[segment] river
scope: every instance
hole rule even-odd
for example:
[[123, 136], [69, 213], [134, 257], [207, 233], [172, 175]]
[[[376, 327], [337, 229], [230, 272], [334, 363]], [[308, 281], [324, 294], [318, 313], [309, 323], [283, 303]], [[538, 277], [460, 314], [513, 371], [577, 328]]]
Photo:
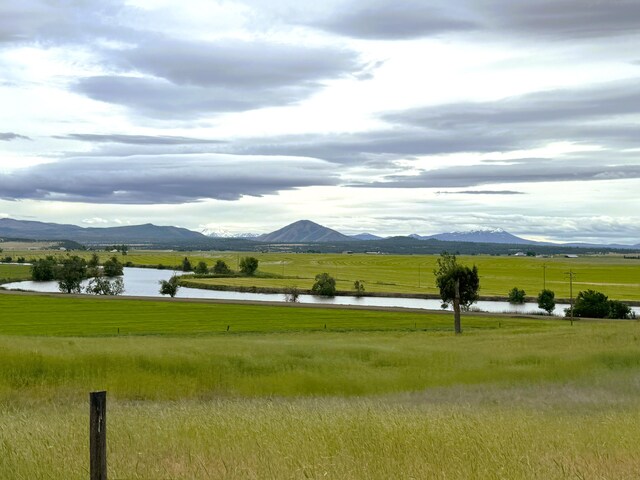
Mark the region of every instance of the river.
[[[304, 303], [342, 305], [350, 305], [409, 308], [431, 310], [441, 310], [441, 302], [436, 299], [386, 297], [372, 297], [338, 296], [329, 298], [310, 295], [300, 295], [298, 301]], [[153, 297], [161, 297], [159, 290], [159, 281], [167, 280], [175, 273], [181, 274], [183, 272], [142, 268], [124, 268], [123, 278], [125, 290], [124, 294], [128, 296]], [[273, 294], [210, 290], [180, 287], [176, 296], [178, 298], [211, 299], [246, 301], [285, 302], [284, 294]], [[513, 304], [499, 301], [478, 301], [472, 305], [472, 310], [476, 310], [493, 313], [541, 313], [536, 303]], [[2, 285], [5, 289], [41, 292], [59, 292], [57, 281], [44, 282], [22, 281]], [[554, 314], [563, 315], [564, 309], [570, 306], [566, 304], [557, 304]], [[636, 314], [640, 317], [640, 307], [631, 307]], [[88, 279], [82, 285], [86, 286]]]

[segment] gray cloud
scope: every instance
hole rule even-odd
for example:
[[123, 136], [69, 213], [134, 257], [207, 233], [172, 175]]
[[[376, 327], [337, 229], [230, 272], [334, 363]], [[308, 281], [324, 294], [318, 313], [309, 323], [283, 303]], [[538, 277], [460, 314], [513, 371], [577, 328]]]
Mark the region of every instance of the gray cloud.
[[367, 39], [410, 39], [439, 34], [445, 32], [470, 30], [476, 28], [475, 22], [470, 19], [460, 18], [460, 12], [453, 12], [443, 7], [442, 2], [426, 2], [418, 0], [405, 0], [401, 2], [395, 2], [380, 0], [361, 0], [349, 2], [326, 17], [309, 23], [311, 25], [341, 35]]
[[459, 166], [426, 171], [414, 176], [405, 176], [393, 175], [387, 176], [385, 181], [357, 185], [355, 186], [392, 188], [439, 188], [468, 187], [491, 184], [533, 183], [542, 182], [612, 180], [640, 178], [640, 164], [634, 165], [599, 165], [583, 161], [569, 161], [542, 159], [529, 159], [525, 162], [521, 162], [511, 165], [488, 164], [469, 166]]
[[32, 140], [30, 137], [11, 132], [0, 132], [0, 141], [10, 141], [19, 139], [26, 140]]
[[[132, 145], [177, 145], [220, 144], [225, 142], [217, 140], [210, 140], [187, 137], [158, 135], [158, 136], [137, 135], [117, 134], [81, 134], [73, 133], [71, 134], [54, 136], [51, 138], [70, 140], [74, 140], [93, 143], [112, 143]], [[2, 139], [2, 134], [0, 134], [0, 139]]]
[[195, 202], [204, 199], [236, 200], [243, 196], [261, 196], [301, 187], [319, 185], [334, 185], [338, 181], [331, 164], [314, 159], [219, 155], [185, 155], [141, 156], [126, 158], [97, 159], [88, 157], [69, 158], [55, 163], [43, 164], [0, 175], [0, 198], [7, 200], [30, 199], [75, 202], [123, 204], [171, 204]]
[[32, 43], [36, 42], [44, 46], [65, 43], [72, 43], [94, 38], [117, 38], [121, 40], [134, 37], [133, 32], [129, 29], [119, 25], [119, 17], [125, 10], [130, 14], [135, 10], [124, 6], [122, 1], [116, 0], [104, 0], [97, 2], [90, 0], [79, 0], [63, 2], [53, 2], [46, 0], [22, 0], [18, 2], [0, 2], [0, 43]]
[[[318, 80], [339, 77], [362, 69], [353, 51], [332, 47], [308, 47], [297, 45], [235, 40], [222, 40], [214, 42], [192, 42], [159, 37], [152, 37], [142, 41], [134, 48], [112, 51], [110, 61], [132, 71], [143, 72], [169, 81], [177, 85], [190, 85], [234, 89], [256, 88], [263, 89], [280, 88], [284, 86], [314, 85]], [[167, 55], [172, 57], [168, 62]]]
[[578, 39], [612, 37], [624, 35], [635, 35], [640, 29], [640, 4], [634, 0], [622, 0], [613, 2], [576, 0], [540, 0], [533, 2], [518, 1], [510, 2], [499, 0], [464, 0], [455, 2], [410, 0], [395, 2], [383, 0], [353, 0], [338, 3], [328, 15], [318, 14], [310, 18], [306, 15], [298, 14], [299, 18], [290, 21], [308, 25], [334, 33], [356, 38], [393, 40], [408, 39], [451, 33], [471, 31], [491, 35], [528, 36], [543, 39]]
[[[138, 111], [144, 115], [161, 118], [176, 118], [216, 112], [244, 111], [264, 107], [296, 103], [322, 88], [325, 80], [361, 74], [368, 68], [359, 62], [357, 54], [349, 50], [331, 47], [308, 47], [239, 41], [201, 42], [190, 42], [154, 37], [142, 41], [134, 48], [123, 50], [102, 50], [104, 60], [121, 71], [135, 74], [93, 76], [79, 80], [72, 88], [77, 92], [96, 100], [122, 105]], [[139, 77], [140, 72], [151, 76]], [[166, 60], [169, 53], [172, 61]]]
[[440, 194], [449, 194], [453, 195], [457, 194], [474, 195], [520, 195], [524, 194], [524, 192], [509, 190], [466, 190], [462, 191], [439, 191], [435, 193]]
[[[372, 167], [391, 165], [395, 160], [430, 155], [473, 152], [484, 153], [509, 151], [542, 147], [552, 142], [566, 142], [596, 144], [613, 151], [637, 147], [637, 117], [640, 113], [640, 82], [635, 79], [576, 89], [563, 89], [541, 92], [489, 102], [472, 102], [438, 105], [382, 114], [381, 118], [391, 124], [390, 128], [350, 134], [330, 135], [308, 135], [273, 137], [268, 140], [254, 138], [236, 142], [230, 149], [242, 153], [310, 156], [345, 164], [365, 164]], [[600, 162], [602, 157], [592, 160]]]

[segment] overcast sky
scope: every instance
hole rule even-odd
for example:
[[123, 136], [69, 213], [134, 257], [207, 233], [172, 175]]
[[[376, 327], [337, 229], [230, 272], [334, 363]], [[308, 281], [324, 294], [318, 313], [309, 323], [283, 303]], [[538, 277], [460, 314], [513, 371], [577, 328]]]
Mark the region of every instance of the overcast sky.
[[423, 234], [497, 227], [537, 240], [640, 243], [640, 2], [636, 0], [402, 0], [179, 0], [23, 0], [0, 2], [0, 216], [93, 226], [151, 223], [201, 229], [264, 233], [300, 219], [310, 219], [346, 233]]

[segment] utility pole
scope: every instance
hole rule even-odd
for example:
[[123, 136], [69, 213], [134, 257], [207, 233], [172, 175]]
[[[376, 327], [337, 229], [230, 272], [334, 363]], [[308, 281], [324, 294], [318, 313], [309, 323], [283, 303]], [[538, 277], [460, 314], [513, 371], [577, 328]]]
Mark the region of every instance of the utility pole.
[[568, 275], [570, 283], [570, 320], [572, 326], [573, 324], [574, 316], [574, 312], [573, 303], [574, 305], [573, 296], [573, 291], [572, 287], [573, 279], [576, 274], [577, 273], [573, 272], [570, 268], [570, 272], [565, 272], [565, 275]]
[[546, 269], [547, 265], [545, 264], [542, 265], [543, 271], [543, 290], [546, 290]]

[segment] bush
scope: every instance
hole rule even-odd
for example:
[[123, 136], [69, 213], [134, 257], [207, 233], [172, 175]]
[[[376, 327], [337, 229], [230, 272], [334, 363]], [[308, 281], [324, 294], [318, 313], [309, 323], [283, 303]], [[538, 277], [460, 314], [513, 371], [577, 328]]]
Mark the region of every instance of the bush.
[[[573, 315], [576, 317], [599, 318], [622, 319], [628, 319], [635, 318], [635, 314], [627, 304], [616, 300], [609, 300], [605, 294], [592, 290], [588, 290], [579, 292], [574, 303]], [[565, 310], [567, 316], [571, 316], [571, 308]]]
[[179, 286], [179, 279], [177, 275], [173, 275], [168, 281], [164, 280], [160, 281], [160, 294], [164, 295], [168, 295], [172, 298], [176, 296]]
[[525, 301], [526, 292], [522, 289], [518, 289], [516, 286], [509, 291], [508, 295], [508, 299], [509, 303], [516, 304], [523, 304]]
[[254, 275], [258, 267], [258, 259], [251, 257], [243, 257], [240, 261], [239, 267], [241, 272], [245, 275], [250, 276]]
[[52, 256], [47, 256], [46, 258], [42, 259], [35, 260], [32, 264], [31, 269], [32, 280], [37, 281], [50, 281], [55, 279], [57, 264], [56, 259]]
[[608, 318], [613, 319], [636, 319], [635, 313], [628, 305], [622, 302], [615, 300], [609, 300], [609, 313]]
[[199, 261], [194, 270], [195, 273], [200, 275], [204, 275], [208, 273], [208, 269], [207, 264], [203, 261]]
[[327, 273], [322, 273], [315, 276], [315, 282], [312, 287], [313, 294], [317, 295], [330, 297], [335, 296], [336, 290], [336, 283], [334, 278]]
[[104, 262], [103, 268], [103, 272], [106, 277], [113, 277], [123, 275], [123, 266], [121, 262], [117, 259], [118, 258], [114, 256], [108, 260]]
[[214, 274], [224, 275], [232, 273], [231, 272], [231, 270], [227, 264], [222, 260], [217, 260], [212, 270]]
[[60, 266], [56, 270], [56, 277], [58, 281], [59, 290], [64, 293], [81, 293], [81, 283], [87, 276], [87, 265], [85, 260], [75, 255], [66, 258], [62, 261]]
[[190, 260], [186, 257], [185, 257], [182, 262], [182, 271], [187, 272], [193, 271], [192, 270], [192, 266]]
[[544, 289], [539, 294], [537, 298], [538, 306], [541, 309], [546, 311], [550, 316], [553, 312], [556, 304], [555, 299], [555, 294], [552, 290]]

